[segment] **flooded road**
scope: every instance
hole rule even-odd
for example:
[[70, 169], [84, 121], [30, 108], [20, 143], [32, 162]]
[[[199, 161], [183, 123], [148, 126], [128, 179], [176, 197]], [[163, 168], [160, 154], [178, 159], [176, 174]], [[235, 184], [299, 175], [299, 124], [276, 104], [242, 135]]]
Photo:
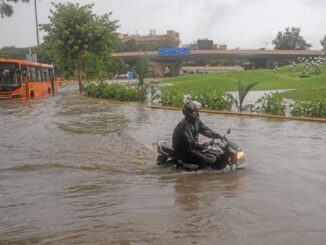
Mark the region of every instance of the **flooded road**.
[[0, 101], [0, 244], [215, 244], [326, 244], [326, 124], [206, 114], [201, 115], [202, 120], [214, 130], [223, 133], [230, 127], [233, 131], [229, 138], [237, 141], [246, 151], [246, 169], [234, 172], [217, 173], [213, 171], [179, 172], [169, 169], [162, 169], [155, 165], [156, 152], [150, 143], [162, 139], [170, 141], [173, 128], [182, 117], [181, 112], [148, 109], [135, 103], [127, 104], [117, 104], [79, 96], [75, 87], [62, 87], [59, 96], [27, 101]]

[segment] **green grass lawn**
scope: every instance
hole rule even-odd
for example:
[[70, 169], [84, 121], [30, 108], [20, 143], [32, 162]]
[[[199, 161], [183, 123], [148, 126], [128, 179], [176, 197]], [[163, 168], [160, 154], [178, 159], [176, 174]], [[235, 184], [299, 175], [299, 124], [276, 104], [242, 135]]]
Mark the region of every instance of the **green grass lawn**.
[[252, 82], [259, 82], [259, 84], [254, 87], [253, 90], [295, 89], [295, 91], [290, 91], [283, 94], [285, 98], [308, 100], [312, 100], [316, 98], [326, 98], [326, 71], [319, 75], [311, 75], [306, 78], [301, 78], [296, 74], [290, 74], [287, 67], [281, 68], [279, 73], [274, 74], [272, 70], [263, 69], [243, 71], [237, 71], [212, 74], [201, 74], [181, 76], [166, 79], [162, 82], [171, 83], [176, 87], [186, 92], [200, 90], [206, 90], [219, 89], [225, 91], [237, 91], [238, 85], [238, 81], [240, 80], [245, 84]]
[[305, 100], [309, 101], [321, 98], [325, 100], [326, 98], [326, 88], [321, 88], [323, 89], [297, 89], [299, 90], [290, 91], [282, 93], [282, 96], [285, 98], [289, 98], [291, 99], [305, 101]]

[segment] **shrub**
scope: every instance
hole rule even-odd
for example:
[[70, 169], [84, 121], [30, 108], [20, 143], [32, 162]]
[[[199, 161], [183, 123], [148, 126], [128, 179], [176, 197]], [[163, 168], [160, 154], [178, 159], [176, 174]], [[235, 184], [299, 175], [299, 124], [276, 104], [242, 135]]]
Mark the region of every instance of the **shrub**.
[[[311, 75], [318, 75], [324, 72], [325, 67], [325, 58], [321, 57], [308, 57], [310, 58], [303, 57], [299, 57], [298, 60], [298, 64], [300, 72], [299, 77], [301, 78], [305, 78], [310, 76]], [[294, 71], [295, 69], [296, 63], [294, 62], [290, 62], [289, 71]]]
[[98, 90], [98, 86], [92, 83], [87, 83], [84, 88], [85, 94], [88, 96], [93, 97], [97, 97]]
[[[232, 103], [231, 99], [226, 96], [224, 96], [223, 92], [222, 92], [218, 90], [213, 90], [211, 91], [202, 91], [190, 92], [190, 96], [192, 100], [196, 100], [202, 104], [204, 108], [210, 109], [223, 110], [231, 110], [232, 104]], [[181, 90], [173, 88], [168, 88], [170, 89], [163, 89], [162, 91], [161, 100], [161, 104], [164, 106], [169, 106], [182, 107], [183, 104], [184, 94]]]
[[253, 111], [257, 112], [261, 112], [276, 115], [285, 115], [285, 111], [286, 107], [284, 102], [283, 102], [282, 98], [278, 92], [274, 92], [276, 93], [270, 93], [266, 94], [257, 100], [253, 109]]
[[247, 108], [251, 108], [252, 106], [251, 104], [245, 105], [243, 104], [245, 98], [252, 88], [258, 84], [260, 82], [253, 82], [246, 85], [243, 84], [242, 81], [239, 80], [238, 85], [238, 92], [237, 90], [238, 96], [235, 96], [231, 94], [227, 94], [227, 95], [232, 102], [233, 102], [237, 109], [237, 110], [241, 112], [247, 110]]
[[175, 89], [162, 89], [161, 100], [161, 104], [164, 106], [169, 106], [182, 107], [183, 103], [183, 93], [181, 90]]
[[126, 85], [122, 85], [114, 83], [113, 84], [109, 84], [102, 82], [101, 82], [97, 85], [92, 83], [88, 83], [85, 88], [85, 94], [92, 97], [95, 97], [107, 99], [112, 99], [122, 101], [137, 101], [139, 98], [139, 90], [130, 87]]
[[202, 91], [204, 92], [198, 91], [196, 92], [191, 94], [192, 99], [196, 100], [202, 104], [204, 108], [210, 109], [223, 110], [231, 110], [232, 105], [232, 101], [228, 96], [224, 96], [224, 92], [217, 90], [213, 90], [211, 91]]
[[292, 115], [295, 116], [314, 117], [325, 118], [326, 116], [326, 101], [321, 99], [317, 99], [319, 100], [311, 101], [296, 101], [291, 112]]

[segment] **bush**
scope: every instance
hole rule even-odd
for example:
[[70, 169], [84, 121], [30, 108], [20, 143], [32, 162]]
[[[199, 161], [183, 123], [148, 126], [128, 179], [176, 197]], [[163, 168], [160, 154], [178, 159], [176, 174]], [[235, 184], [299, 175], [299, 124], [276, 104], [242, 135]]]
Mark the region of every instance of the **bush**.
[[84, 88], [85, 94], [88, 96], [93, 97], [97, 97], [98, 87], [97, 85], [91, 83], [87, 83]]
[[[212, 90], [214, 91], [202, 91], [190, 92], [190, 96], [192, 100], [196, 100], [202, 104], [204, 108], [210, 109], [223, 110], [231, 110], [232, 104], [232, 102], [228, 97], [224, 96], [223, 92], [216, 90]], [[161, 103], [164, 106], [169, 106], [182, 107], [183, 105], [184, 94], [181, 90], [173, 88], [170, 88], [162, 90]]]
[[286, 107], [282, 99], [282, 98], [278, 92], [274, 92], [276, 93], [270, 93], [266, 94], [257, 100], [253, 109], [253, 111], [257, 112], [261, 112], [276, 115], [285, 115], [285, 111]]
[[293, 116], [297, 116], [312, 117], [325, 118], [326, 116], [326, 101], [321, 99], [319, 99], [315, 101], [296, 101], [292, 110], [291, 113]]
[[191, 95], [193, 99], [199, 102], [203, 105], [203, 107], [208, 109], [223, 110], [231, 110], [232, 104], [233, 104], [232, 100], [228, 97], [223, 95], [225, 94], [224, 93], [218, 90], [214, 90], [210, 91], [202, 91], [204, 92], [198, 91], [196, 92]]
[[306, 78], [311, 76], [308, 74], [300, 74], [299, 77], [302, 78]]
[[85, 88], [85, 94], [92, 97], [104, 98], [105, 99], [112, 99], [122, 101], [135, 101], [139, 100], [139, 90], [130, 87], [126, 85], [122, 85], [114, 83], [113, 84], [109, 84], [102, 82], [101, 82], [97, 85], [92, 83], [88, 83]]
[[162, 89], [161, 102], [162, 105], [165, 106], [169, 106], [182, 107], [183, 103], [183, 96], [184, 96], [182, 91], [177, 89]]

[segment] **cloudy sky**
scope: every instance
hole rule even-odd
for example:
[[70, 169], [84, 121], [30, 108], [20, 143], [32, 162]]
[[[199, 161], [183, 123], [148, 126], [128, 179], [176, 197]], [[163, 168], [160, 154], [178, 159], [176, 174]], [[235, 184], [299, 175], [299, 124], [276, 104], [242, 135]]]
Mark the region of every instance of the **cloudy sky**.
[[[70, 2], [85, 4], [94, 3], [94, 13], [103, 14], [107, 12], [112, 12], [112, 19], [119, 19], [119, 32], [132, 34], [137, 33], [143, 35], [148, 34], [150, 29], [155, 29], [157, 34], [162, 34], [169, 30], [174, 30], [180, 33], [182, 44], [186, 44], [204, 38], [212, 39], [216, 44], [227, 44], [229, 48], [253, 49], [265, 47], [269, 48], [273, 47], [271, 43], [278, 31], [283, 31], [288, 26], [301, 27], [301, 33], [307, 42], [312, 44], [314, 49], [321, 49], [320, 41], [326, 33], [326, 0], [159, 0], [70, 0]], [[13, 18], [0, 18], [0, 47], [9, 46], [23, 47], [36, 45], [34, 9], [33, 0], [28, 4], [16, 4]], [[38, 8], [39, 23], [47, 23], [49, 12], [51, 8], [50, 0], [37, 0]], [[68, 2], [64, 0], [60, 2]]]

